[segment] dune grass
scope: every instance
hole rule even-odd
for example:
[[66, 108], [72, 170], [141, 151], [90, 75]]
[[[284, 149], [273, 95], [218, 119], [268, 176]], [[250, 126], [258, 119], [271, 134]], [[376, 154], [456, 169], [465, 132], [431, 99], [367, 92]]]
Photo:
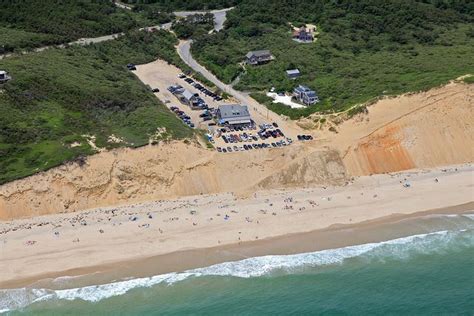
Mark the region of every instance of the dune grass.
[[[174, 49], [176, 38], [165, 31], [152, 34], [141, 32], [136, 32], [120, 39], [84, 47], [77, 46], [64, 49], [49, 49], [39, 53], [34, 53], [0, 60], [0, 69], [7, 69], [13, 79], [0, 88], [0, 183], [27, 176], [39, 171], [47, 169], [83, 155], [88, 155], [95, 152], [88, 143], [86, 135], [96, 136], [96, 144], [100, 147], [111, 148], [121, 146], [141, 146], [148, 143], [150, 137], [160, 128], [166, 128], [163, 138], [184, 138], [192, 136], [192, 131], [173, 115], [126, 67], [127, 63], [145, 63], [160, 57], [171, 62], [179, 60]], [[119, 144], [107, 141], [112, 134], [124, 141]]]

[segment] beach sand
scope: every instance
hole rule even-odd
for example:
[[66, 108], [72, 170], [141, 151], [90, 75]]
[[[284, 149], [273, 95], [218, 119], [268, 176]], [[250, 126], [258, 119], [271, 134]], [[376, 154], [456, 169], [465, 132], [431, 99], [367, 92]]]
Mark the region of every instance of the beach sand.
[[[118, 149], [104, 152], [88, 157], [85, 164], [68, 163], [44, 172], [0, 186], [0, 220], [9, 220], [65, 212], [71, 212], [100, 207], [113, 206], [204, 194], [219, 194], [231, 192], [239, 196], [247, 196], [257, 190], [304, 188], [326, 185], [340, 185], [354, 177], [412, 169], [418, 169], [474, 162], [474, 114], [473, 107], [474, 85], [451, 83], [428, 91], [384, 99], [368, 107], [368, 114], [358, 115], [336, 126], [338, 133], [328, 132], [327, 127], [320, 130], [300, 130], [301, 134], [313, 133], [315, 140], [310, 142], [295, 141], [293, 145], [282, 148], [224, 154], [205, 148], [193, 143], [187, 144], [177, 141], [134, 149]], [[141, 66], [143, 73], [157, 72], [156, 62]]]
[[[452, 213], [472, 211], [474, 198], [474, 168], [472, 163], [442, 168], [360, 177], [341, 186], [319, 187], [300, 189], [258, 191], [248, 198], [239, 198], [230, 193], [187, 197], [174, 200], [164, 200], [126, 206], [102, 208], [74, 213], [50, 215], [28, 219], [21, 219], [0, 223], [0, 250], [2, 257], [0, 264], [0, 288], [20, 287], [48, 278], [85, 274], [96, 272], [108, 272], [106, 279], [94, 278], [94, 282], [100, 280], [105, 282], [127, 276], [148, 273], [143, 263], [153, 259], [153, 273], [175, 271], [258, 255], [290, 253], [327, 248], [371, 240], [370, 236], [360, 241], [362, 234], [346, 234], [334, 239], [323, 232], [336, 231], [342, 227], [361, 227], [371, 222], [398, 219], [421, 212]], [[306, 234], [313, 234], [311, 239]]]

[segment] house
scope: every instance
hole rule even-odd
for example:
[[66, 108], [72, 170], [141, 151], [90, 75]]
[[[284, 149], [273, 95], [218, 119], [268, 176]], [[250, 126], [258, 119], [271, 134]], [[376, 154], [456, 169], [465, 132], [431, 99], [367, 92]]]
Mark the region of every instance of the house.
[[219, 105], [217, 116], [218, 116], [220, 126], [221, 125], [227, 125], [225, 124], [234, 125], [243, 125], [252, 123], [251, 117], [249, 112], [247, 106], [235, 105], [231, 104]]
[[299, 85], [294, 89], [293, 96], [300, 102], [306, 105], [311, 105], [319, 102], [319, 99], [315, 91], [311, 90], [308, 86]]
[[198, 102], [199, 96], [186, 89], [184, 89], [184, 91], [180, 93], [180, 95], [178, 96], [179, 100], [184, 104], [187, 105], [193, 109], [200, 109]]
[[314, 38], [312, 31], [312, 30], [309, 29], [305, 27], [301, 27], [301, 28], [294, 31], [293, 34], [293, 39], [299, 42], [308, 43], [313, 42]]
[[270, 61], [274, 59], [274, 58], [269, 50], [259, 50], [257, 51], [251, 51], [246, 54], [246, 63], [252, 65], [257, 65], [265, 63]]
[[290, 70], [287, 70], [286, 73], [288, 77], [288, 78], [293, 79], [295, 79], [300, 76], [300, 72], [299, 69], [294, 69]]
[[2, 83], [6, 82], [11, 79], [10, 75], [9, 77], [6, 71], [0, 70], [0, 83]]

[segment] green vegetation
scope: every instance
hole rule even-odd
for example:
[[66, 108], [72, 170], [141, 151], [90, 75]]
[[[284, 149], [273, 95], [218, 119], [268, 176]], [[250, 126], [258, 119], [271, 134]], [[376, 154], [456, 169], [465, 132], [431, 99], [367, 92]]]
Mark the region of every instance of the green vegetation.
[[155, 23], [160, 24], [168, 23], [174, 21], [175, 17], [171, 10], [165, 9], [156, 4], [137, 4], [133, 6], [133, 12], [139, 13], [139, 15], [151, 21], [155, 21]]
[[65, 40], [61, 37], [58, 37], [53, 35], [23, 31], [23, 30], [12, 29], [4, 27], [0, 27], [0, 54], [11, 52], [18, 48], [20, 48], [28, 50], [39, 46], [46, 45], [50, 45], [62, 43]]
[[[225, 30], [215, 34], [196, 37], [192, 48], [193, 56], [225, 82], [229, 83], [241, 73], [237, 89], [251, 91], [258, 100], [266, 104], [272, 110], [295, 119], [319, 111], [340, 111], [381, 96], [428, 89], [465, 74], [474, 72], [474, 32], [472, 27], [474, 6], [464, 1], [424, 1], [390, 0], [381, 5], [379, 1], [369, 0], [351, 1], [347, 0], [333, 1], [302, 0], [290, 6], [286, 0], [264, 0], [258, 2], [243, 0], [235, 9], [229, 12]], [[304, 84], [316, 90], [322, 102], [309, 108], [300, 110], [291, 109], [281, 104], [274, 104], [263, 93], [273, 86], [278, 91], [290, 91], [298, 84]], [[317, 25], [317, 42], [310, 44], [299, 44], [291, 39], [290, 22], [297, 26], [308, 23]], [[245, 72], [240, 64], [249, 50], [270, 49], [276, 60], [257, 67], [246, 66]], [[295, 80], [286, 78], [285, 70], [299, 68], [303, 76]]]
[[470, 76], [463, 78], [463, 82], [469, 84], [473, 84], [474, 82], [474, 76], [470, 75], [472, 76]]
[[[23, 177], [94, 152], [83, 135], [95, 135], [97, 146], [109, 148], [120, 146], [140, 146], [148, 143], [150, 135], [154, 134], [158, 128], [166, 128], [166, 133], [162, 137], [183, 138], [191, 136], [193, 132], [180, 121], [124, 66], [129, 63], [147, 63], [159, 57], [171, 63], [181, 62], [174, 49], [176, 38], [167, 32], [162, 31], [154, 33], [134, 32], [115, 40], [83, 47], [77, 46], [64, 49], [49, 49], [42, 52], [0, 60], [0, 69], [6, 69], [14, 78], [0, 88], [0, 183]], [[112, 143], [107, 140], [111, 134], [123, 139], [123, 143]]]
[[182, 19], [175, 21], [172, 25], [172, 29], [179, 39], [186, 39], [206, 34], [213, 29], [214, 25], [214, 16], [210, 12], [205, 14], [194, 14]]
[[117, 33], [152, 24], [157, 22], [151, 15], [151, 18], [124, 9], [118, 8], [109, 0], [92, 1], [88, 0], [44, 0], [40, 1], [34, 0], [23, 0], [21, 1], [2, 1], [0, 13], [0, 54], [18, 49], [28, 49], [41, 46], [68, 42], [85, 37], [94, 37]]
[[155, 8], [159, 8], [164, 11], [168, 11], [187, 10], [187, 11], [194, 10], [208, 10], [221, 9], [231, 7], [241, 2], [240, 0], [185, 0], [187, 1], [179, 0], [124, 0], [120, 2], [141, 6], [154, 6]]

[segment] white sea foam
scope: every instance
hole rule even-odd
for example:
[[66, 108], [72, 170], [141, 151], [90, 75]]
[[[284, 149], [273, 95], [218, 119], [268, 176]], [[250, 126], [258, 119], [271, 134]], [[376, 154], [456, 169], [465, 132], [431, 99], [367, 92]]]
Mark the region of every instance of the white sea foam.
[[[371, 261], [375, 258], [383, 260], [391, 257], [403, 259], [413, 253], [421, 253], [432, 252], [449, 245], [450, 241], [462, 232], [458, 231], [439, 231], [431, 233], [415, 235], [376, 243], [371, 243], [321, 251], [291, 255], [272, 255], [250, 258], [238, 261], [216, 264], [208, 267], [189, 270], [184, 272], [163, 274], [150, 277], [127, 280], [100, 285], [89, 286], [78, 288], [59, 290], [37, 289], [26, 289], [0, 290], [0, 312], [23, 307], [35, 302], [57, 299], [66, 300], [74, 300], [78, 299], [95, 302], [115, 296], [122, 295], [135, 288], [150, 287], [161, 283], [166, 284], [172, 284], [192, 277], [209, 276], [230, 276], [244, 278], [257, 277], [269, 274], [276, 271], [289, 272], [297, 269], [335, 264], [340, 264], [349, 259], [361, 257]], [[474, 245], [474, 235], [471, 228], [469, 233], [468, 246]]]

